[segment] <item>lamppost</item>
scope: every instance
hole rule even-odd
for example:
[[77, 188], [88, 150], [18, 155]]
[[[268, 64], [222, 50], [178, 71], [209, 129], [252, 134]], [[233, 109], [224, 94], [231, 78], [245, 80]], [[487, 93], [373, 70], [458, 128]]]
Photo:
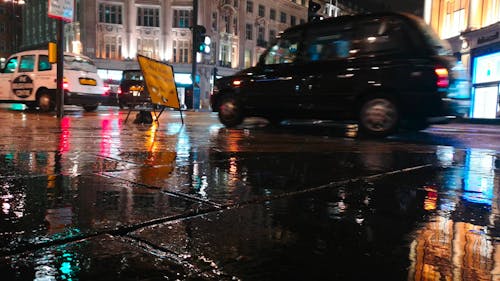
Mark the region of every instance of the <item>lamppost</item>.
[[12, 9], [10, 27], [11, 25], [11, 31], [10, 33], [13, 38], [12, 42], [11, 43], [11, 53], [13, 53], [17, 51], [19, 40], [19, 29], [21, 21], [21, 17], [20, 13], [17, 8], [17, 7], [25, 4], [25, 0], [3, 0], [7, 3], [11, 2], [11, 7]]

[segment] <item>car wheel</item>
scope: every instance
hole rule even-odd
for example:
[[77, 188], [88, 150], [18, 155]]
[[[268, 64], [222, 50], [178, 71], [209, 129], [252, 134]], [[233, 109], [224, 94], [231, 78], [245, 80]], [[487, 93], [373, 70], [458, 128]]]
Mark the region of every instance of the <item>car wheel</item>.
[[243, 121], [244, 118], [243, 111], [241, 104], [234, 96], [228, 96], [223, 98], [219, 104], [218, 109], [218, 114], [220, 122], [227, 127], [234, 127], [240, 125]]
[[96, 105], [85, 105], [87, 106], [83, 106], [83, 107], [86, 112], [91, 112], [96, 110], [98, 106]]
[[395, 132], [399, 123], [399, 113], [396, 105], [391, 99], [380, 97], [375, 98], [367, 99], [363, 104], [360, 111], [359, 122], [359, 130], [362, 136], [363, 135], [374, 137], [385, 137]]
[[43, 91], [38, 95], [37, 102], [38, 106], [41, 112], [49, 112], [54, 110], [55, 108], [55, 102], [52, 97], [48, 91]]

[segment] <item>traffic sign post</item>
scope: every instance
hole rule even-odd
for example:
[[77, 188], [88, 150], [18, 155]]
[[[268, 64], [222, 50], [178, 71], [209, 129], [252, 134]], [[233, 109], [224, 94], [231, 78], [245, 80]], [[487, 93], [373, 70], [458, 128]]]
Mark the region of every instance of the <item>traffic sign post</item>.
[[64, 117], [64, 91], [63, 87], [64, 47], [64, 22], [70, 22], [73, 20], [74, 6], [74, 0], [48, 0], [48, 16], [58, 20], [57, 25], [57, 79], [56, 102], [56, 110], [58, 119]]

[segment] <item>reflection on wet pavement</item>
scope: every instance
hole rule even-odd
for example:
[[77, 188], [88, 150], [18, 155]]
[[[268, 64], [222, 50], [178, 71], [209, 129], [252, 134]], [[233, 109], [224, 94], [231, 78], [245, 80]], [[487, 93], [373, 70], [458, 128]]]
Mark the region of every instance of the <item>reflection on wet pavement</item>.
[[184, 125], [176, 113], [167, 114], [158, 125], [123, 124], [123, 112], [112, 111], [83, 117], [71, 114], [60, 120], [44, 114], [8, 113], [0, 112], [0, 120], [22, 116], [21, 129], [8, 127], [0, 128], [0, 271], [9, 273], [7, 280], [61, 279], [122, 280], [175, 278], [184, 280], [369, 280], [376, 277], [382, 280], [500, 280], [499, 217], [499, 174], [500, 158], [497, 151], [477, 148], [455, 148], [449, 145], [404, 143], [393, 140], [375, 141], [262, 129], [227, 130], [218, 125], [213, 115], [198, 112], [187, 116]]

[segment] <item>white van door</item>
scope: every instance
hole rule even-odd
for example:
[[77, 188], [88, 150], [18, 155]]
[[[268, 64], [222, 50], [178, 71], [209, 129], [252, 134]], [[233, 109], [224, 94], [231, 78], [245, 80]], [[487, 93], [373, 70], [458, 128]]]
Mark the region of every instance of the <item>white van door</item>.
[[12, 94], [12, 92], [11, 83], [18, 64], [17, 61], [17, 57], [11, 57], [7, 62], [5, 68], [4, 68], [2, 73], [0, 73], [0, 100], [11, 100]]
[[26, 54], [21, 56], [19, 60], [19, 64], [17, 73], [13, 77], [12, 84], [12, 100], [25, 101], [34, 101], [35, 99], [34, 86], [35, 76], [36, 54]]

